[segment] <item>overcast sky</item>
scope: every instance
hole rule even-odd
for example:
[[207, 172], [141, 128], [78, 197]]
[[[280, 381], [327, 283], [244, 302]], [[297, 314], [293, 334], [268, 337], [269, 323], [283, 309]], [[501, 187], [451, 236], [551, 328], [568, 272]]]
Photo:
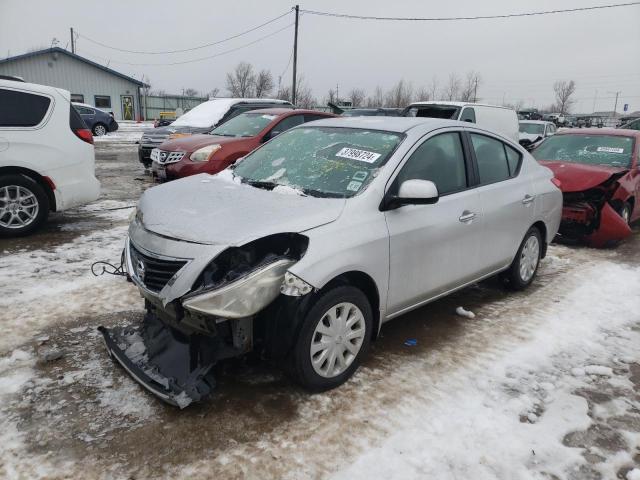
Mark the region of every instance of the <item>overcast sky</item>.
[[[543, 107], [553, 101], [553, 82], [560, 79], [574, 79], [577, 84], [575, 112], [592, 112], [597, 90], [596, 110], [613, 110], [615, 91], [621, 91], [618, 112], [626, 102], [632, 110], [640, 110], [640, 5], [606, 10], [509, 19], [447, 22], [381, 22], [303, 15], [300, 21], [298, 69], [319, 100], [338, 83], [341, 94], [357, 86], [370, 93], [378, 84], [386, 90], [403, 77], [415, 87], [428, 86], [435, 77], [442, 87], [452, 71], [462, 75], [469, 70], [476, 70], [483, 76], [478, 95], [486, 103], [523, 102]], [[292, 2], [255, 0], [155, 2], [128, 0], [90, 1], [0, 0], [0, 58], [51, 45], [54, 36], [62, 47], [68, 47], [71, 25], [82, 35], [114, 47], [131, 50], [160, 51], [183, 49], [217, 41], [249, 29], [290, 10]], [[289, 15], [254, 32], [216, 46], [185, 53], [158, 55], [131, 54], [105, 48], [80, 37], [77, 43], [77, 53], [137, 78], [148, 77], [153, 88], [177, 93], [189, 87], [206, 92], [218, 86], [225, 93], [225, 74], [241, 61], [251, 62], [257, 69], [270, 68], [276, 81], [284, 71], [283, 83], [291, 83], [292, 27], [252, 45], [213, 59], [181, 65], [143, 66], [122, 64], [164, 64], [204, 57], [247, 44], [286, 26], [294, 20]], [[439, 17], [503, 14], [607, 4], [623, 0], [455, 0], [451, 1], [419, 0], [304, 0], [300, 8], [361, 15]]]

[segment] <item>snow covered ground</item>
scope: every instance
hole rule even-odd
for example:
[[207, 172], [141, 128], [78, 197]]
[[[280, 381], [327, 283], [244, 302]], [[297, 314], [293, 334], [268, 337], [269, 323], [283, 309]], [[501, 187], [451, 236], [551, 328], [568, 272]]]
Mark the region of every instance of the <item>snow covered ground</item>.
[[139, 141], [144, 131], [153, 129], [153, 122], [132, 122], [120, 121], [118, 130], [102, 136], [94, 136], [94, 143], [98, 146], [102, 146], [118, 144], [134, 144]]
[[[335, 478], [339, 479], [380, 478], [495, 479], [638, 480], [640, 464], [640, 231], [616, 251], [552, 246], [535, 283], [528, 291], [515, 294], [504, 291], [498, 282], [484, 282], [388, 323], [356, 377], [338, 390], [312, 396], [299, 389], [271, 366], [239, 361], [220, 367], [220, 388], [211, 401], [179, 411], [148, 395], [108, 358], [95, 327], [139, 320], [143, 303], [134, 288], [120, 277], [94, 277], [88, 268], [96, 260], [118, 261], [131, 205], [140, 190], [148, 186], [133, 147], [99, 145], [98, 170], [107, 187], [103, 198], [97, 203], [55, 219], [49, 231], [26, 242], [0, 243], [0, 282], [3, 334], [0, 338], [0, 478]], [[475, 318], [455, 313], [459, 306], [475, 314]]]

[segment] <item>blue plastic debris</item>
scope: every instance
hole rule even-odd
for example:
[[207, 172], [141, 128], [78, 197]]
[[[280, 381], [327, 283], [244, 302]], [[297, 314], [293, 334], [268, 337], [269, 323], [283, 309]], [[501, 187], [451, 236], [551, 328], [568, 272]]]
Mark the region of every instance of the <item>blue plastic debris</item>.
[[407, 339], [404, 343], [405, 346], [416, 346], [417, 344], [417, 339]]

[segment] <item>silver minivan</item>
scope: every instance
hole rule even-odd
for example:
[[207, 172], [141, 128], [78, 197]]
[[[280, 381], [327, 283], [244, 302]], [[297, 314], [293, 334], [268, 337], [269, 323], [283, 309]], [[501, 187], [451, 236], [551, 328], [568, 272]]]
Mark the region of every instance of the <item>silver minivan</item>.
[[469, 123], [426, 118], [356, 117], [315, 121], [285, 132], [218, 175], [198, 175], [149, 189], [143, 195], [130, 228], [123, 256], [126, 270], [145, 300], [147, 313], [141, 325], [102, 330], [109, 352], [144, 386], [167, 402], [182, 406], [205, 397], [216, 386], [212, 368], [219, 360], [253, 351], [280, 362], [301, 385], [315, 392], [341, 385], [353, 374], [384, 322], [487, 277], [501, 273], [513, 289], [524, 289], [534, 280], [540, 259], [559, 228], [563, 198], [550, 172], [513, 141]]

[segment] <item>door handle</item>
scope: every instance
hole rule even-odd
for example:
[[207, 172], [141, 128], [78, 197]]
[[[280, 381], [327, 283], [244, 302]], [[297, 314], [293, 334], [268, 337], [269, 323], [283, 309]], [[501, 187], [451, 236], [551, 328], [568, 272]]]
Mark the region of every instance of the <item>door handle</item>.
[[526, 205], [527, 204], [532, 203], [535, 198], [536, 197], [528, 194], [523, 198], [522, 203]]
[[476, 217], [476, 213], [465, 210], [459, 218], [459, 221], [465, 223], [469, 222], [475, 218]]

